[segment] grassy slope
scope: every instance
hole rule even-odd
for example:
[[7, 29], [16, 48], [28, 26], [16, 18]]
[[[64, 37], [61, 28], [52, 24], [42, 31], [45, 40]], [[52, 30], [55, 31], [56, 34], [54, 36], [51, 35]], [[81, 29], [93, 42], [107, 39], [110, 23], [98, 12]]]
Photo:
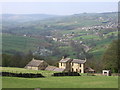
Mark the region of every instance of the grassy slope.
[[20, 51], [24, 52], [28, 52], [30, 50], [35, 50], [38, 44], [39, 46], [40, 43], [44, 43], [45, 42], [41, 40], [36, 38], [28, 37], [19, 36], [7, 34], [3, 34], [2, 37], [2, 41], [3, 41], [2, 45], [3, 47], [3, 51], [12, 50]]
[[[48, 76], [50, 77], [42, 78], [26, 78], [10, 77], [4, 77], [2, 78], [3, 82], [3, 88], [117, 88], [118, 86], [118, 77], [114, 76], [107, 76], [109, 77], [105, 76], [71, 76], [67, 77], [69, 76], [61, 77], [56, 77]], [[3, 71], [18, 72], [30, 72], [34, 73], [38, 72], [44, 74], [45, 76], [48, 72], [49, 75], [53, 73], [54, 72], [46, 71], [39, 71], [29, 70], [18, 68], [13, 68], [5, 67], [4, 66]]]
[[[3, 34], [2, 38], [3, 42], [2, 44], [3, 46], [3, 52], [6, 51], [10, 50], [14, 50], [24, 52], [28, 52], [30, 50], [35, 51], [33, 50], [37, 49], [36, 47], [40, 45], [45, 43], [46, 42], [40, 39], [29, 37], [18, 36], [7, 34]], [[89, 52], [92, 53], [95, 57], [96, 58], [100, 58], [103, 53], [104, 53], [107, 48], [103, 46], [108, 46], [112, 41], [114, 39], [104, 39], [100, 41], [97, 41], [96, 44], [97, 44], [95, 48], [94, 48]], [[73, 40], [79, 40], [80, 38], [81, 37], [85, 39], [83, 40], [94, 39], [101, 39], [97, 36], [95, 35], [91, 36], [93, 35], [85, 35], [77, 37], [73, 38]], [[73, 54], [74, 53], [71, 49], [71, 47], [69, 52], [72, 58], [75, 58]], [[80, 32], [80, 31], [78, 32], [82, 34], [84, 32]], [[61, 49], [63, 48], [64, 49], [68, 51], [68, 50], [63, 47]], [[118, 33], [114, 32], [113, 33], [117, 34]], [[110, 35], [111, 33], [111, 32], [109, 33]], [[77, 31], [76, 29], [75, 31]]]
[[107, 38], [100, 41], [97, 41], [96, 43], [96, 47], [91, 50], [90, 53], [92, 53], [96, 59], [101, 58], [101, 57], [107, 49], [107, 48], [112, 41], [118, 38], [114, 38], [112, 39]]
[[[117, 31], [113, 31], [108, 33], [104, 36], [104, 39], [100, 39], [102, 38], [96, 35], [92, 35], [89, 33], [93, 33], [93, 31], [89, 31], [88, 29], [88, 31], [79, 29], [74, 29], [76, 30], [66, 30], [59, 32], [62, 34], [71, 34], [73, 32], [79, 35], [82, 35], [77, 37], [72, 38], [72, 40], [82, 40], [83, 38], [83, 42], [84, 41], [88, 40], [86, 41], [93, 39], [97, 41], [95, 41], [96, 45], [94, 48], [93, 47], [91, 51], [90, 49], [90, 53], [92, 53], [95, 58], [98, 59], [99, 58], [100, 59], [102, 55], [103, 55], [107, 48], [105, 47], [109, 47], [108, 46], [112, 41], [113, 40], [117, 39], [118, 32]], [[111, 35], [114, 34], [114, 38], [111, 39], [106, 37], [109, 35]], [[87, 33], [91, 35], [83, 35]]]

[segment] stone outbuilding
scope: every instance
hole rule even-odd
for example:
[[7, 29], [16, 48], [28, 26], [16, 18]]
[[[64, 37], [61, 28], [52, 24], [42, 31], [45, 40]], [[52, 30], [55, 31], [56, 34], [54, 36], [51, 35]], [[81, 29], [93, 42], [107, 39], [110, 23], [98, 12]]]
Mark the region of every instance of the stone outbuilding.
[[111, 71], [109, 70], [103, 70], [102, 73], [104, 76], [111, 76]]
[[66, 70], [63, 68], [59, 68], [55, 66], [51, 66], [46, 62], [43, 60], [37, 60], [33, 58], [25, 67], [27, 69], [36, 70], [40, 70], [53, 71], [62, 72]]
[[39, 70], [45, 70], [48, 65], [44, 60], [37, 60], [33, 58], [25, 67], [26, 69]]
[[95, 73], [95, 70], [90, 67], [86, 67], [88, 68], [85, 68], [85, 73]]

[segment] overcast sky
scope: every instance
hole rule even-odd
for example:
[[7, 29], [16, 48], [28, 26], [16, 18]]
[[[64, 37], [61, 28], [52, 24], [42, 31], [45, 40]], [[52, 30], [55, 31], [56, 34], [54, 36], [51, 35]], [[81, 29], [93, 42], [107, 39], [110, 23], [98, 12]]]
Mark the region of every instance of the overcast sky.
[[117, 11], [118, 7], [118, 3], [116, 2], [4, 2], [6, 3], [2, 3], [2, 13], [17, 14], [48, 14], [63, 15], [68, 15], [82, 13], [86, 12], [89, 13], [94, 13], [109, 12], [113, 12]]

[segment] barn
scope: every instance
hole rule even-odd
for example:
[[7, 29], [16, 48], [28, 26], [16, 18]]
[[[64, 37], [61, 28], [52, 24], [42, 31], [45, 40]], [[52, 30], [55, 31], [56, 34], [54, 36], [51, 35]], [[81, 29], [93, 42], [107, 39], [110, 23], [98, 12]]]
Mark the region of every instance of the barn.
[[95, 70], [90, 67], [86, 67], [88, 68], [85, 68], [85, 72], [88, 73], [95, 73]]
[[48, 65], [44, 60], [37, 60], [33, 58], [25, 67], [26, 69], [37, 70], [45, 70]]

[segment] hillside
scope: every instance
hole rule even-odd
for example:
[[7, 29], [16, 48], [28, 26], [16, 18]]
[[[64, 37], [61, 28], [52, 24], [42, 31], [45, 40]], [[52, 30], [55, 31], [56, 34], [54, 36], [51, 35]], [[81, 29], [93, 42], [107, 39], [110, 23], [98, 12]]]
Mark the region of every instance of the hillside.
[[[77, 14], [66, 16], [62, 16], [56, 17], [55, 15], [51, 16], [52, 15], [49, 16], [43, 15], [43, 17], [40, 15], [20, 15], [19, 18], [13, 18], [17, 16], [6, 15], [5, 17], [7, 17], [5, 20], [3, 17], [3, 30], [2, 28], [3, 36], [3, 52], [6, 53], [11, 52], [12, 49], [14, 51], [27, 52], [30, 50], [35, 54], [49, 57], [49, 58], [53, 57], [56, 58], [61, 57], [64, 55], [68, 55], [69, 57], [76, 58], [85, 58], [87, 55], [88, 59], [92, 57], [100, 59], [104, 52], [112, 41], [113, 40], [117, 39], [117, 33], [118, 35], [117, 28], [117, 14], [116, 12], [112, 12], [110, 13], [89, 13]], [[16, 21], [20, 21], [21, 22], [16, 22]], [[10, 20], [13, 19], [12, 21]], [[12, 22], [14, 23], [9, 23]]]
[[2, 36], [3, 43], [2, 41], [3, 54], [4, 52], [8, 53], [12, 53], [13, 52], [14, 54], [14, 51], [27, 52], [29, 52], [29, 50], [35, 51], [36, 49], [36, 47], [37, 49], [39, 45], [44, 46], [46, 46], [50, 44], [48, 42], [43, 39], [45, 38], [40, 37], [34, 38], [36, 37], [30, 37], [20, 36], [16, 35], [8, 34], [3, 33]]
[[34, 21], [38, 20], [42, 20], [55, 17], [59, 17], [57, 15], [53, 15], [41, 14], [2, 14], [2, 17], [3, 21], [7, 21], [5, 22], [9, 21], [12, 22], [10, 21], [15, 22], [20, 22], [18, 23], [23, 22]]

